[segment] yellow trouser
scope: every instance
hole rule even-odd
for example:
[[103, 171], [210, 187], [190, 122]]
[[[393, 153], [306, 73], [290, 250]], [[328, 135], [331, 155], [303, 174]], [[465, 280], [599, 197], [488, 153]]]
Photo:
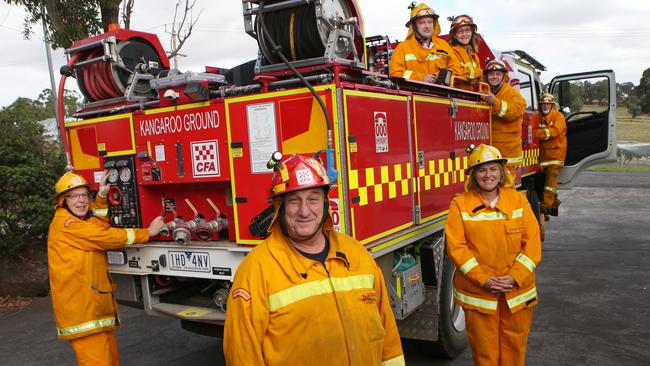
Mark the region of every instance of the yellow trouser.
[[542, 199], [541, 205], [545, 207], [553, 207], [556, 200], [557, 192], [557, 181], [561, 165], [551, 165], [544, 168], [546, 177], [545, 185], [543, 194]]
[[119, 366], [119, 354], [114, 331], [109, 332], [102, 332], [93, 334], [80, 338], [69, 340], [75, 352], [78, 365], [83, 366]]
[[473, 310], [465, 309], [467, 333], [475, 366], [525, 366], [525, 354], [528, 335], [532, 319], [532, 308], [525, 308], [513, 314], [510, 311], [505, 300], [505, 296], [500, 295], [496, 313], [492, 314], [486, 314]]

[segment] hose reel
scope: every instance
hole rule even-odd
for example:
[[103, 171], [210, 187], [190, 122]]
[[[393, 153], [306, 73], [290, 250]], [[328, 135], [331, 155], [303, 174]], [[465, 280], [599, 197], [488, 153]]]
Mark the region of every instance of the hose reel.
[[244, 18], [246, 32], [257, 40], [259, 48], [258, 60], [255, 69], [256, 73], [280, 70], [287, 68], [271, 47], [268, 37], [281, 47], [281, 52], [297, 67], [301, 67], [334, 62], [354, 67], [365, 68], [363, 47], [364, 45], [359, 9], [355, 0], [268, 0], [264, 2], [263, 17], [268, 35], [259, 20], [259, 0], [243, 0]]
[[162, 71], [169, 69], [169, 61], [157, 37], [152, 34], [121, 29], [76, 42], [65, 52], [69, 55], [69, 63], [61, 69], [61, 74], [75, 76], [80, 90], [86, 99], [86, 108], [126, 101], [139, 101], [157, 98], [157, 93], [149, 86], [149, 81]]

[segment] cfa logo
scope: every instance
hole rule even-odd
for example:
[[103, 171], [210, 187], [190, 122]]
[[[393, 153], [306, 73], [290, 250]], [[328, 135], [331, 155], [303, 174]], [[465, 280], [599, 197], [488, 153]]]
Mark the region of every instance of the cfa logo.
[[212, 177], [220, 176], [218, 149], [218, 144], [217, 140], [213, 140], [207, 141], [192, 142], [191, 145], [193, 169], [193, 177], [197, 178]]

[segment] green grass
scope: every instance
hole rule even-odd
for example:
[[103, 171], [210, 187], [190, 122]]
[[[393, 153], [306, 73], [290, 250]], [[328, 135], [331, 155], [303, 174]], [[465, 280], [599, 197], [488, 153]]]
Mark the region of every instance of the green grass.
[[650, 165], [646, 165], [628, 164], [622, 166], [617, 163], [608, 164], [598, 165], [587, 168], [588, 171], [608, 172], [625, 173], [629, 173], [650, 174]]

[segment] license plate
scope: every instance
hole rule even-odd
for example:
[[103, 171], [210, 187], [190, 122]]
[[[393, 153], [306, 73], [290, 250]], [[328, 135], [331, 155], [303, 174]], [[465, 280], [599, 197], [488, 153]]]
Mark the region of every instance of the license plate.
[[169, 266], [170, 270], [196, 272], [210, 273], [209, 252], [180, 251], [168, 251]]

